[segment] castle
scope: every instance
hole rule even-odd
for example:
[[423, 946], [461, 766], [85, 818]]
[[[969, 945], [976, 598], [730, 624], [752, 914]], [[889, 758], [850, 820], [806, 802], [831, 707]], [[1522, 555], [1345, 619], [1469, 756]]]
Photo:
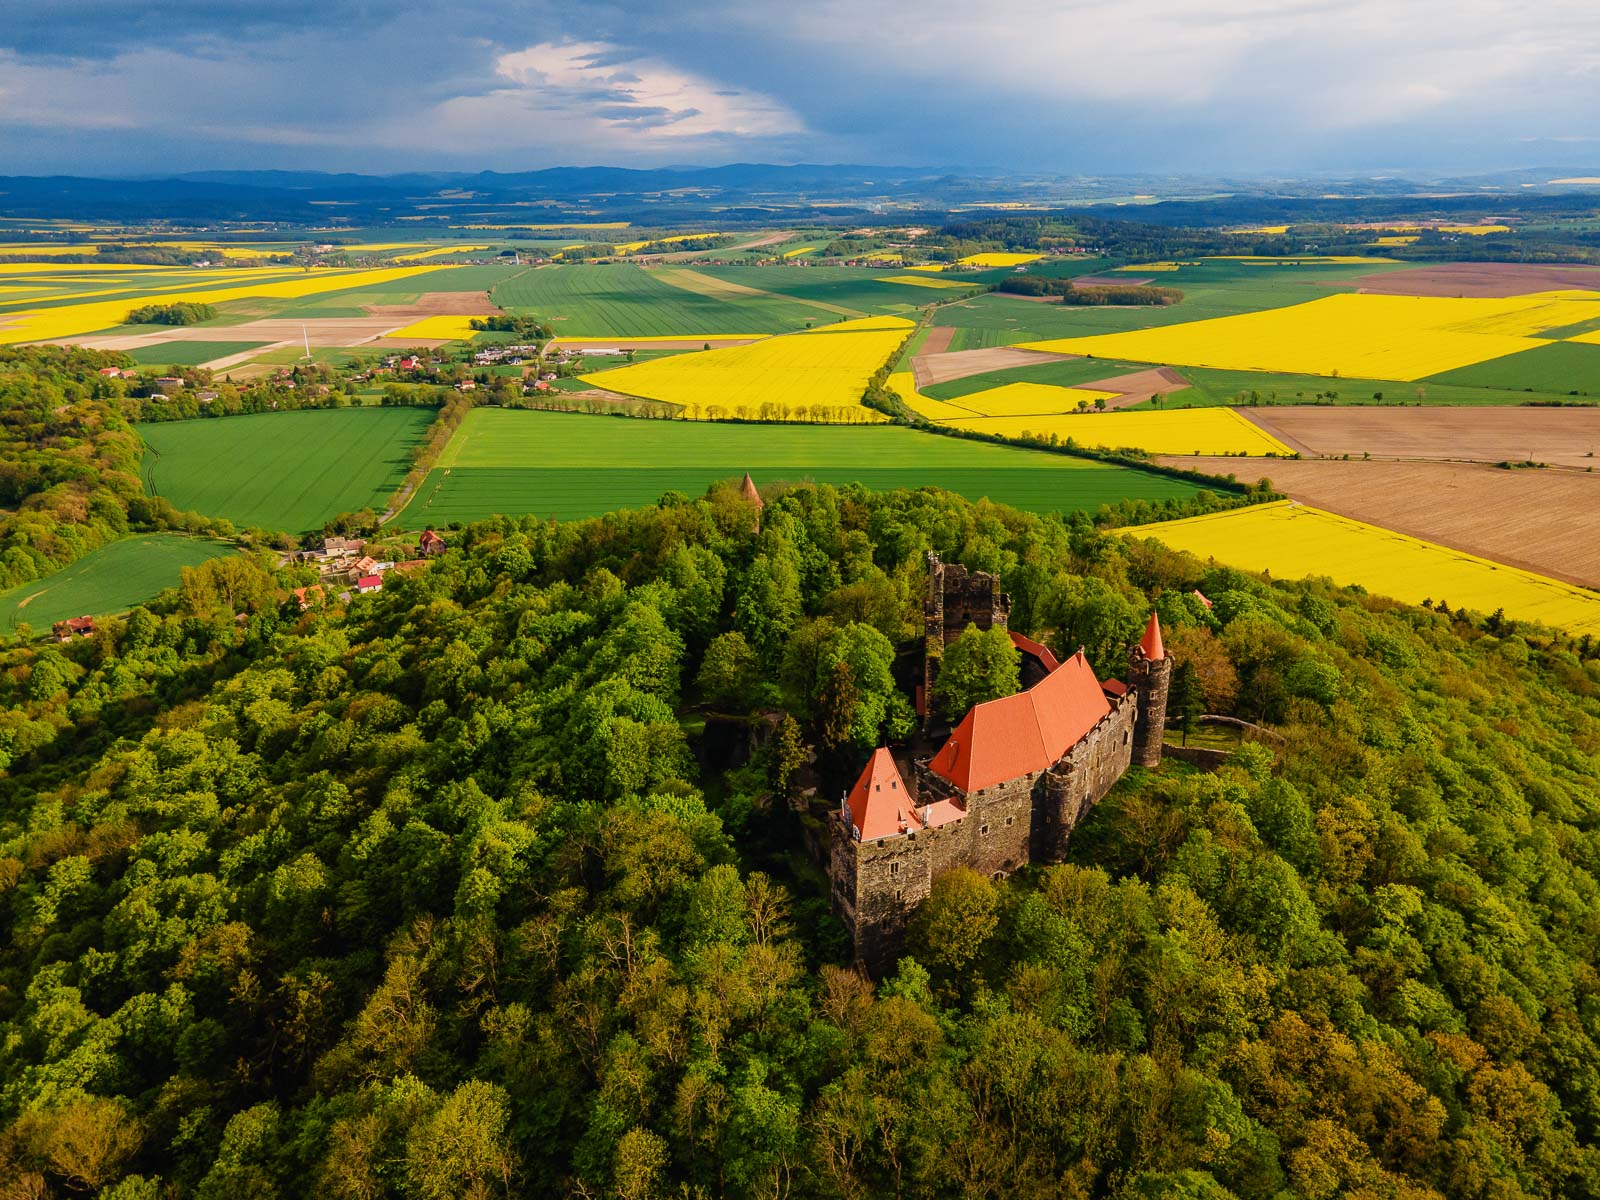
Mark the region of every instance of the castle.
[[[1164, 651], [1158, 619], [1152, 613], [1142, 639], [1130, 651], [1127, 683], [1098, 680], [1081, 650], [1060, 663], [1048, 648], [1012, 631], [1009, 637], [1022, 656], [1023, 690], [970, 708], [935, 754], [915, 760], [908, 780], [887, 748], [877, 749], [830, 823], [829, 871], [834, 905], [852, 934], [857, 962], [879, 975], [899, 952], [908, 917], [943, 872], [962, 865], [999, 879], [1025, 863], [1062, 862], [1072, 829], [1132, 764], [1159, 765], [1172, 663]], [[983, 629], [1007, 628], [1011, 603], [994, 575], [943, 563], [930, 552], [923, 676], [916, 700], [926, 720], [945, 645], [971, 624]]]

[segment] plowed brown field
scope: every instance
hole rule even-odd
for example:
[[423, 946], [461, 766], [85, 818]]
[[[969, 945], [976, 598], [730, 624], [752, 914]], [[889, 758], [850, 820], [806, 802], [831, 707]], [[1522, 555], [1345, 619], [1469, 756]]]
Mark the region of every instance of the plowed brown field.
[[1600, 474], [1542, 470], [1506, 470], [1484, 465], [1430, 462], [1280, 460], [1268, 463], [1231, 458], [1177, 457], [1160, 460], [1169, 465], [1248, 479], [1269, 478], [1277, 489], [1309, 505], [1582, 586], [1600, 586], [1600, 518]]
[[1369, 455], [1378, 458], [1487, 462], [1532, 460], [1553, 465], [1583, 469], [1600, 464], [1600, 408], [1472, 407], [1280, 407], [1239, 409], [1243, 415], [1301, 453], [1312, 456]]

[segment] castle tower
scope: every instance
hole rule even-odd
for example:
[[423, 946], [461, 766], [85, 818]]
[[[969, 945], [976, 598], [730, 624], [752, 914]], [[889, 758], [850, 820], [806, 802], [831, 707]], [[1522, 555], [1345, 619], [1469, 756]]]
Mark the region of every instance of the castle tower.
[[1007, 629], [1011, 602], [1010, 597], [1002, 591], [998, 576], [987, 572], [969, 572], [962, 564], [944, 564], [937, 553], [929, 551], [926, 556], [928, 572], [928, 589], [924, 607], [925, 625], [923, 683], [920, 697], [925, 729], [932, 721], [932, 695], [942, 661], [944, 646], [962, 633], [969, 624], [986, 631], [995, 627]]
[[758, 534], [761, 529], [761, 521], [764, 502], [750, 474], [746, 472], [743, 477], [740, 490], [742, 498], [754, 508], [756, 515], [754, 530]]
[[1134, 734], [1132, 761], [1136, 766], [1157, 767], [1161, 761], [1168, 694], [1173, 665], [1172, 659], [1166, 654], [1157, 616], [1152, 612], [1144, 634], [1139, 643], [1130, 651], [1128, 685], [1137, 695], [1138, 703]]

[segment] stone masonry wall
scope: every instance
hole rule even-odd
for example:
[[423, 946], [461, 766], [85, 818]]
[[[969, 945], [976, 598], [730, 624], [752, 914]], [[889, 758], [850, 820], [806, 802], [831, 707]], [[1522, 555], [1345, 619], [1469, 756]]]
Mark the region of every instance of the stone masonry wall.
[[1114, 701], [1111, 712], [1103, 718], [1045, 774], [1039, 793], [1040, 811], [1035, 823], [1036, 832], [1032, 856], [1036, 862], [1059, 862], [1065, 859], [1068, 841], [1077, 823], [1098, 803], [1125, 772], [1131, 761], [1138, 700], [1131, 692]]

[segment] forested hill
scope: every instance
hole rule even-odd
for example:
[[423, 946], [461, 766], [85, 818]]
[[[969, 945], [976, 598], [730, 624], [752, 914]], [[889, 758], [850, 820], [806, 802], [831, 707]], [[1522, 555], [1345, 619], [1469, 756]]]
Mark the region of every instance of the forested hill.
[[[190, 573], [178, 597], [67, 647], [11, 648], [0, 661], [0, 921], [0, 1187], [19, 1197], [630, 1197], [1582, 1197], [1600, 1194], [1600, 888], [1600, 664], [1575, 645], [1310, 585], [1268, 584], [1092, 530], [926, 492], [882, 495], [817, 488], [770, 496], [761, 533], [734, 491], [589, 523], [479, 525], [433, 565], [339, 611], [300, 612], [243, 556]], [[801, 846], [802, 741], [816, 745], [825, 797], [905, 711], [891, 677], [894, 646], [914, 643], [928, 549], [1003, 577], [1018, 628], [1088, 653], [1110, 675], [1151, 600], [1208, 708], [1264, 721], [1281, 733], [1208, 776], [1176, 764], [1129, 775], [1075, 833], [1071, 864], [995, 882], [947, 875], [914, 925], [909, 958], [877, 986], [844, 968], [844, 941]], [[784, 714], [754, 762], [729, 772], [697, 729], [705, 710]]]

